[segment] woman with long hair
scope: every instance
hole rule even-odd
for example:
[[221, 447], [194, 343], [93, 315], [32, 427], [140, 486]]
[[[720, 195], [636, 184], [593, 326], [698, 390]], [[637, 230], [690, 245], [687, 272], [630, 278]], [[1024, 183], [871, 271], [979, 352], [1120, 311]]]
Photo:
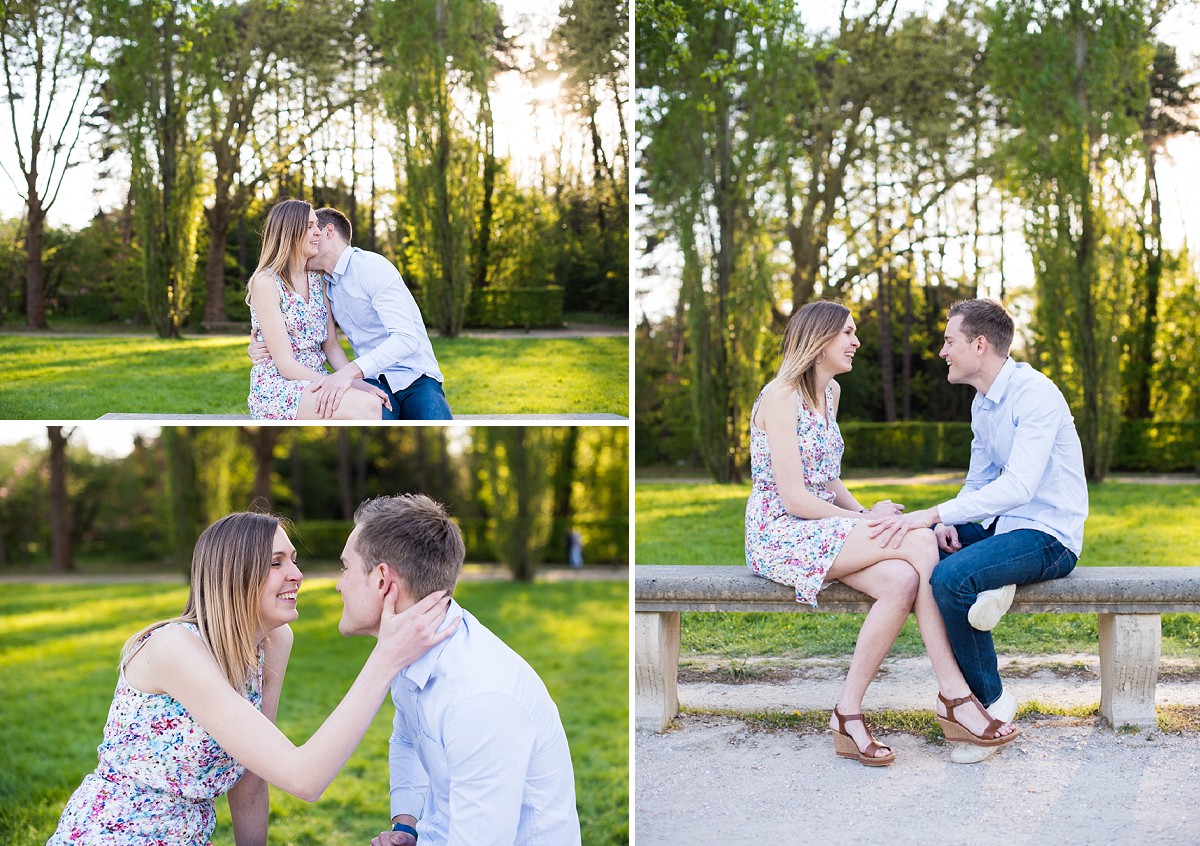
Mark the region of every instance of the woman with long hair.
[[204, 846], [215, 827], [214, 798], [227, 792], [237, 844], [265, 844], [269, 809], [268, 783], [309, 801], [318, 799], [364, 736], [396, 673], [457, 629], [457, 622], [438, 632], [450, 600], [441, 591], [396, 614], [397, 591], [388, 594], [377, 644], [340, 704], [306, 743], [294, 746], [274, 724], [293, 638], [289, 623], [297, 619], [297, 598], [303, 577], [297, 566], [295, 550], [278, 519], [267, 514], [237, 513], [221, 518], [202, 533], [194, 548], [188, 601], [180, 616], [150, 625], [131, 637], [122, 651], [116, 689], [98, 753], [99, 763], [72, 795], [48, 844], [83, 844]]
[[850, 310], [837, 302], [814, 301], [796, 310], [785, 329], [779, 371], [758, 397], [751, 413], [752, 492], [746, 508], [746, 556], [751, 572], [795, 588], [797, 600], [816, 606], [820, 589], [836, 579], [876, 600], [863, 623], [839, 699], [830, 718], [836, 754], [870, 766], [887, 766], [895, 760], [892, 750], [874, 739], [862, 714], [862, 699], [911, 610], [915, 613], [938, 683], [937, 714], [949, 740], [996, 747], [1016, 739], [1016, 727], [991, 718], [973, 696], [956, 662], [928, 580], [940, 557], [932, 529], [907, 532], [898, 548], [887, 548], [870, 536], [870, 520], [902, 513], [904, 506], [885, 500], [865, 509], [840, 481], [840, 465], [844, 444], [836, 420], [841, 388], [833, 377], [850, 371], [859, 343]]
[[[263, 340], [271, 357], [252, 367], [248, 405], [253, 419], [319, 419], [317, 393], [328, 373], [326, 363], [338, 369], [350, 361], [338, 342], [322, 274], [305, 270], [307, 262], [320, 251], [320, 231], [313, 207], [305, 201], [290, 199], [279, 202], [268, 212], [258, 266], [249, 281], [246, 301], [250, 306], [254, 336]], [[327, 417], [338, 419], [381, 420], [383, 405], [391, 402], [385, 392], [359, 378]]]

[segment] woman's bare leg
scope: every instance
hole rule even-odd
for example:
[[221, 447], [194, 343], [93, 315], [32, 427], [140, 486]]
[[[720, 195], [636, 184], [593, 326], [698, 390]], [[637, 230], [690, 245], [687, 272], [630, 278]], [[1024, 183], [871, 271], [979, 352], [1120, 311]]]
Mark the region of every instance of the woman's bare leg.
[[373, 395], [357, 389], [346, 390], [331, 418], [318, 418], [316, 411], [316, 395], [306, 390], [302, 396], [297, 411], [296, 420], [336, 419], [341, 420], [357, 420], [376, 421], [382, 419], [382, 406], [379, 400]]

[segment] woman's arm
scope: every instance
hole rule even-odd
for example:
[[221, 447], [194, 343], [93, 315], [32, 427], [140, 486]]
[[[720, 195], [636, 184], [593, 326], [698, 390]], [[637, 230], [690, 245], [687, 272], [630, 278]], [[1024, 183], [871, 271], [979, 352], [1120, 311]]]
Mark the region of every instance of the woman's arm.
[[789, 514], [802, 519], [816, 519], [826, 517], [863, 517], [858, 508], [850, 509], [826, 502], [805, 488], [803, 462], [796, 435], [798, 422], [798, 401], [795, 391], [778, 382], [772, 382], [767, 388], [759, 405], [762, 428], [766, 431], [772, 466], [782, 502]]
[[[248, 769], [237, 784], [228, 792], [235, 846], [266, 846], [269, 815], [269, 792], [267, 782]], [[262, 712], [273, 724], [276, 720], [281, 690], [294, 636], [289, 626], [284, 625], [270, 633], [264, 645], [265, 656], [262, 687]]]
[[291, 342], [281, 309], [278, 290], [274, 278], [264, 273], [257, 273], [250, 280], [250, 301], [257, 314], [264, 342], [281, 375], [290, 380], [310, 380], [323, 379], [328, 373], [312, 370], [298, 363], [293, 356]]
[[176, 698], [229, 755], [268, 782], [309, 802], [317, 800], [361, 741], [397, 672], [456, 631], [458, 621], [439, 632], [449, 600], [442, 593], [432, 594], [398, 615], [395, 611], [398, 593], [394, 585], [385, 597], [379, 640], [353, 684], [331, 715], [306, 743], [298, 747], [292, 744], [269, 719], [238, 694], [225, 680], [208, 650], [196, 636], [173, 626], [147, 641], [143, 678], [149, 678], [154, 686]]

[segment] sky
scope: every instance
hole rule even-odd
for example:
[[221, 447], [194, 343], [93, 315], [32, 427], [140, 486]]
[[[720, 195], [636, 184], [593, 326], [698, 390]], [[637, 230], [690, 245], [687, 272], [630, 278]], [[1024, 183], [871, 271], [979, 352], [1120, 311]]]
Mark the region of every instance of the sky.
[[[540, 157], [549, 152], [558, 139], [557, 124], [552, 103], [557, 94], [557, 87], [535, 92], [514, 73], [499, 81], [495, 104], [497, 153], [513, 157], [515, 168], [526, 173], [535, 172]], [[111, 209], [123, 202], [122, 186], [113, 181], [98, 183], [96, 165], [84, 138], [77, 147], [72, 160], [81, 162], [67, 173], [58, 200], [47, 215], [51, 225], [84, 226], [100, 208]], [[497, 0], [503, 18], [511, 33], [537, 32], [542, 41], [557, 21], [560, 0]], [[0, 164], [15, 178], [20, 179], [16, 164], [16, 151], [6, 103], [0, 114]], [[0, 171], [0, 216], [18, 216], [24, 213], [23, 204], [8, 177]], [[388, 188], [394, 185], [391, 160], [381, 153], [375, 161], [381, 187]]]
[[[63, 427], [69, 431], [74, 430], [69, 443], [86, 444], [92, 453], [115, 458], [124, 457], [131, 452], [135, 435], [139, 434], [156, 437], [160, 430], [159, 426], [123, 421], [88, 421], [86, 425]], [[47, 445], [46, 424], [9, 420], [0, 429], [0, 444], [10, 444], [32, 439], [40, 448]]]

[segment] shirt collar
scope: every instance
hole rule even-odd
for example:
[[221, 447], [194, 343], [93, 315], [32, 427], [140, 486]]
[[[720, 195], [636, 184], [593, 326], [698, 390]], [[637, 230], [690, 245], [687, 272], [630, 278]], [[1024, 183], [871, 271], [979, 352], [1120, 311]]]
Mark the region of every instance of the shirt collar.
[[422, 690], [431, 676], [442, 653], [451, 641], [462, 635], [468, 627], [468, 615], [452, 597], [444, 621], [439, 631], [450, 625], [457, 616], [462, 615], [462, 621], [457, 631], [448, 638], [430, 649], [422, 656], [401, 671], [400, 675]]
[[332, 279], [345, 275], [352, 253], [357, 249], [351, 246], [347, 246], [340, 256], [332, 271], [326, 275]]
[[1006, 360], [993, 382], [985, 396], [986, 399], [994, 404], [999, 404], [1011, 380], [1013, 374], [1016, 368], [1016, 361], [1010, 356]]

